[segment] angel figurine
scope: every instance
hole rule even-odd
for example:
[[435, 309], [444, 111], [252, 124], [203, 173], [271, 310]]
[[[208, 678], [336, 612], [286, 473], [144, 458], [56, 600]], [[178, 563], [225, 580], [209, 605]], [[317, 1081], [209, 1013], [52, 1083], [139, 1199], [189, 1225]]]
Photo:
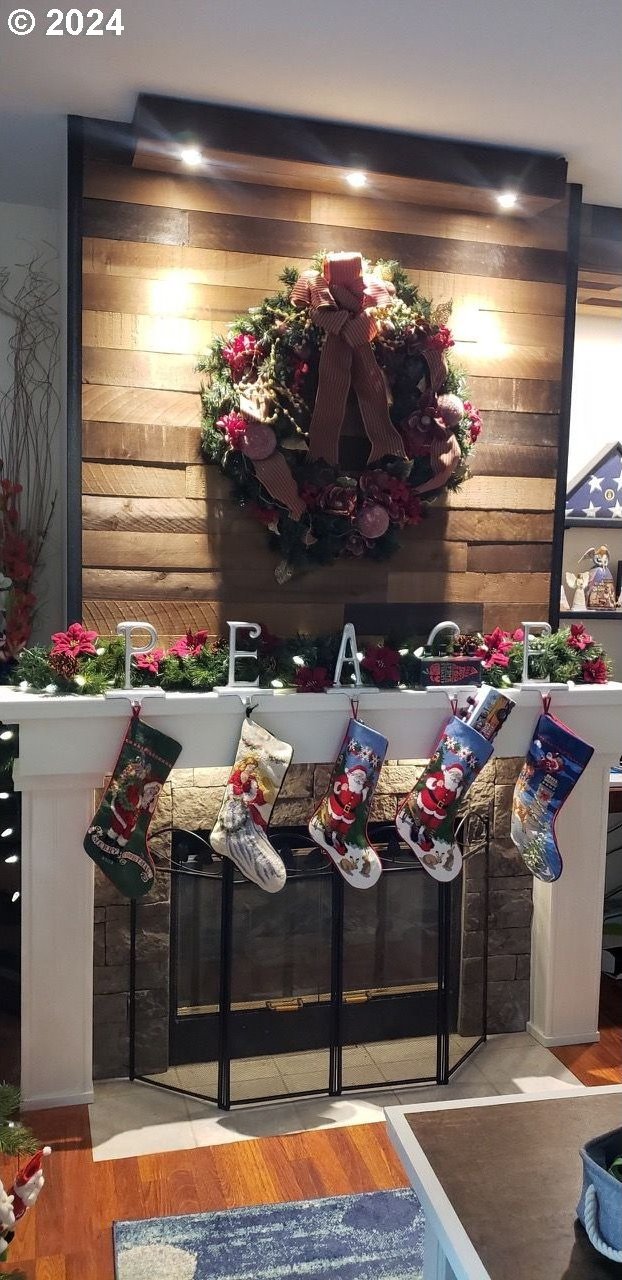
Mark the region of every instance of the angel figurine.
[[583, 612], [587, 609], [585, 592], [588, 585], [589, 577], [589, 571], [575, 573], [566, 572], [566, 581], [568, 586], [574, 593], [571, 610], [575, 612]]
[[592, 556], [592, 567], [588, 573], [588, 581], [586, 589], [586, 601], [588, 609], [601, 610], [615, 610], [616, 606], [615, 587], [613, 577], [609, 568], [609, 549], [603, 545], [596, 549], [590, 547], [583, 555], [579, 563], [588, 557]]

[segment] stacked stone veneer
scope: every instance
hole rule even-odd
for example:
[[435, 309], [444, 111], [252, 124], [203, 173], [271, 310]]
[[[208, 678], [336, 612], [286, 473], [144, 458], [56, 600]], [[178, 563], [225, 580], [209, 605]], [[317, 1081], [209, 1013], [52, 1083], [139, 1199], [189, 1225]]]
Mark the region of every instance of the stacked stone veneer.
[[[488, 1028], [490, 1032], [523, 1031], [529, 1012], [530, 945], [532, 900], [531, 877], [509, 839], [511, 797], [522, 760], [492, 760], [469, 793], [468, 807], [481, 812], [491, 807], [492, 829], [488, 884]], [[99, 1078], [127, 1075], [129, 1063], [128, 1013], [130, 905], [96, 869], [95, 896], [94, 1001], [94, 1074]], [[138, 907], [138, 940], [136, 1031], [136, 1062], [139, 1073], [163, 1072], [168, 1064], [170, 877], [159, 870], [153, 891]], [[171, 826], [193, 830], [211, 828], [216, 818], [229, 770], [225, 768], [176, 770], [163, 790], [151, 829], [166, 829], [150, 842], [156, 863], [169, 863]], [[466, 865], [463, 907], [462, 988], [459, 1029], [465, 1034], [479, 1031], [483, 966], [486, 887], [481, 857]], [[291, 767], [274, 810], [273, 824], [292, 825], [307, 822], [315, 800], [324, 793], [332, 769], [327, 765], [300, 765]], [[394, 819], [399, 801], [412, 786], [422, 766], [414, 762], [398, 762], [384, 766], [373, 804], [371, 820]]]

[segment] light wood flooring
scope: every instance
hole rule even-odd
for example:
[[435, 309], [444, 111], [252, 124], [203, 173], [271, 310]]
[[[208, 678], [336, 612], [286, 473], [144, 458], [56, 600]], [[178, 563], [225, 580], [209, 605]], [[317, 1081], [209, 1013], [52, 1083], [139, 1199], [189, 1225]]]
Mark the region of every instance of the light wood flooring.
[[45, 1189], [35, 1211], [23, 1220], [11, 1251], [11, 1265], [0, 1269], [0, 1273], [30, 1280], [113, 1280], [112, 1228], [112, 1220], [164, 1216], [399, 1187], [408, 1183], [381, 1124], [308, 1132], [199, 1149], [92, 1163], [87, 1108], [70, 1108], [30, 1114], [28, 1118], [36, 1132], [53, 1146]]

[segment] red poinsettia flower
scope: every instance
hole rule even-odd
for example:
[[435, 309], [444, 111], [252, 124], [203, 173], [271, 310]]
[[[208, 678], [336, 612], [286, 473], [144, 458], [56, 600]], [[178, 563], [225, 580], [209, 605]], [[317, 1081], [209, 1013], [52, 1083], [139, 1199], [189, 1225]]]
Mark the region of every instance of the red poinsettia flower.
[[483, 661], [484, 668], [489, 669], [496, 665], [507, 669], [509, 662], [509, 653], [515, 640], [507, 633], [497, 626], [492, 633], [484, 635], [483, 643], [478, 649], [475, 656]]
[[222, 355], [229, 367], [235, 381], [239, 380], [256, 360], [258, 354], [258, 345], [257, 340], [253, 334], [241, 333], [230, 339], [222, 349]]
[[434, 333], [430, 334], [426, 340], [425, 345], [427, 349], [444, 350], [453, 347], [455, 343], [450, 330], [447, 326], [441, 325]]
[[232, 448], [239, 448], [243, 438], [247, 434], [248, 425], [247, 421], [241, 413], [237, 412], [230, 412], [218, 420], [216, 425], [226, 436], [228, 442]]
[[368, 672], [376, 685], [398, 684], [400, 675], [400, 657], [397, 651], [387, 646], [374, 646], [367, 650], [366, 654], [361, 663], [362, 668]]
[[609, 677], [606, 664], [602, 656], [594, 659], [588, 659], [583, 662], [581, 670], [581, 678], [583, 682], [588, 683], [604, 684], [608, 682]]
[[156, 675], [159, 674], [161, 664], [165, 656], [165, 651], [162, 649], [155, 649], [147, 654], [136, 655], [134, 659], [136, 667], [142, 670]]
[[312, 667], [303, 666], [296, 669], [295, 682], [296, 687], [299, 692], [324, 692], [331, 683], [329, 674], [326, 668], [321, 666], [310, 668]]
[[73, 623], [66, 632], [53, 633], [52, 638], [53, 645], [51, 655], [65, 654], [73, 657], [84, 655], [95, 655], [96, 651], [95, 644], [98, 638], [98, 632], [86, 630], [80, 623]]
[[593, 638], [587, 631], [583, 623], [571, 624], [570, 631], [570, 635], [567, 642], [570, 647], [578, 651], [583, 651], [593, 643]]
[[205, 646], [209, 638], [209, 632], [206, 630], [199, 630], [196, 634], [188, 630], [185, 636], [177, 641], [169, 650], [170, 655], [181, 658], [197, 656]]
[[0, 482], [0, 489], [3, 495], [7, 496], [17, 496], [23, 492], [23, 487], [21, 484], [13, 482], [6, 478], [3, 478]]

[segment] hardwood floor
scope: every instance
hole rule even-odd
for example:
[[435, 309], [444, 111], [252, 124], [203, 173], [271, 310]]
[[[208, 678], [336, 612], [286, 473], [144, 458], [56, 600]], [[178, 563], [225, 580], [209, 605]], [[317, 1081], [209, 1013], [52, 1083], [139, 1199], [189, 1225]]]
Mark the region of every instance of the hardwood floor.
[[576, 1075], [581, 1083], [588, 1085], [600, 1085], [622, 1083], [622, 982], [603, 976], [601, 987], [600, 1020], [600, 1042], [596, 1044], [562, 1046], [552, 1049], [553, 1054]]
[[[0, 1275], [22, 1280], [113, 1280], [112, 1220], [162, 1216], [391, 1188], [408, 1185], [381, 1123], [308, 1132], [199, 1149], [92, 1163], [87, 1108], [67, 1108], [28, 1115], [36, 1134], [53, 1146], [53, 1154], [47, 1165], [47, 1183], [35, 1211], [24, 1218], [11, 1250], [11, 1264], [0, 1268]], [[0, 1173], [8, 1182], [15, 1169], [5, 1166]]]

